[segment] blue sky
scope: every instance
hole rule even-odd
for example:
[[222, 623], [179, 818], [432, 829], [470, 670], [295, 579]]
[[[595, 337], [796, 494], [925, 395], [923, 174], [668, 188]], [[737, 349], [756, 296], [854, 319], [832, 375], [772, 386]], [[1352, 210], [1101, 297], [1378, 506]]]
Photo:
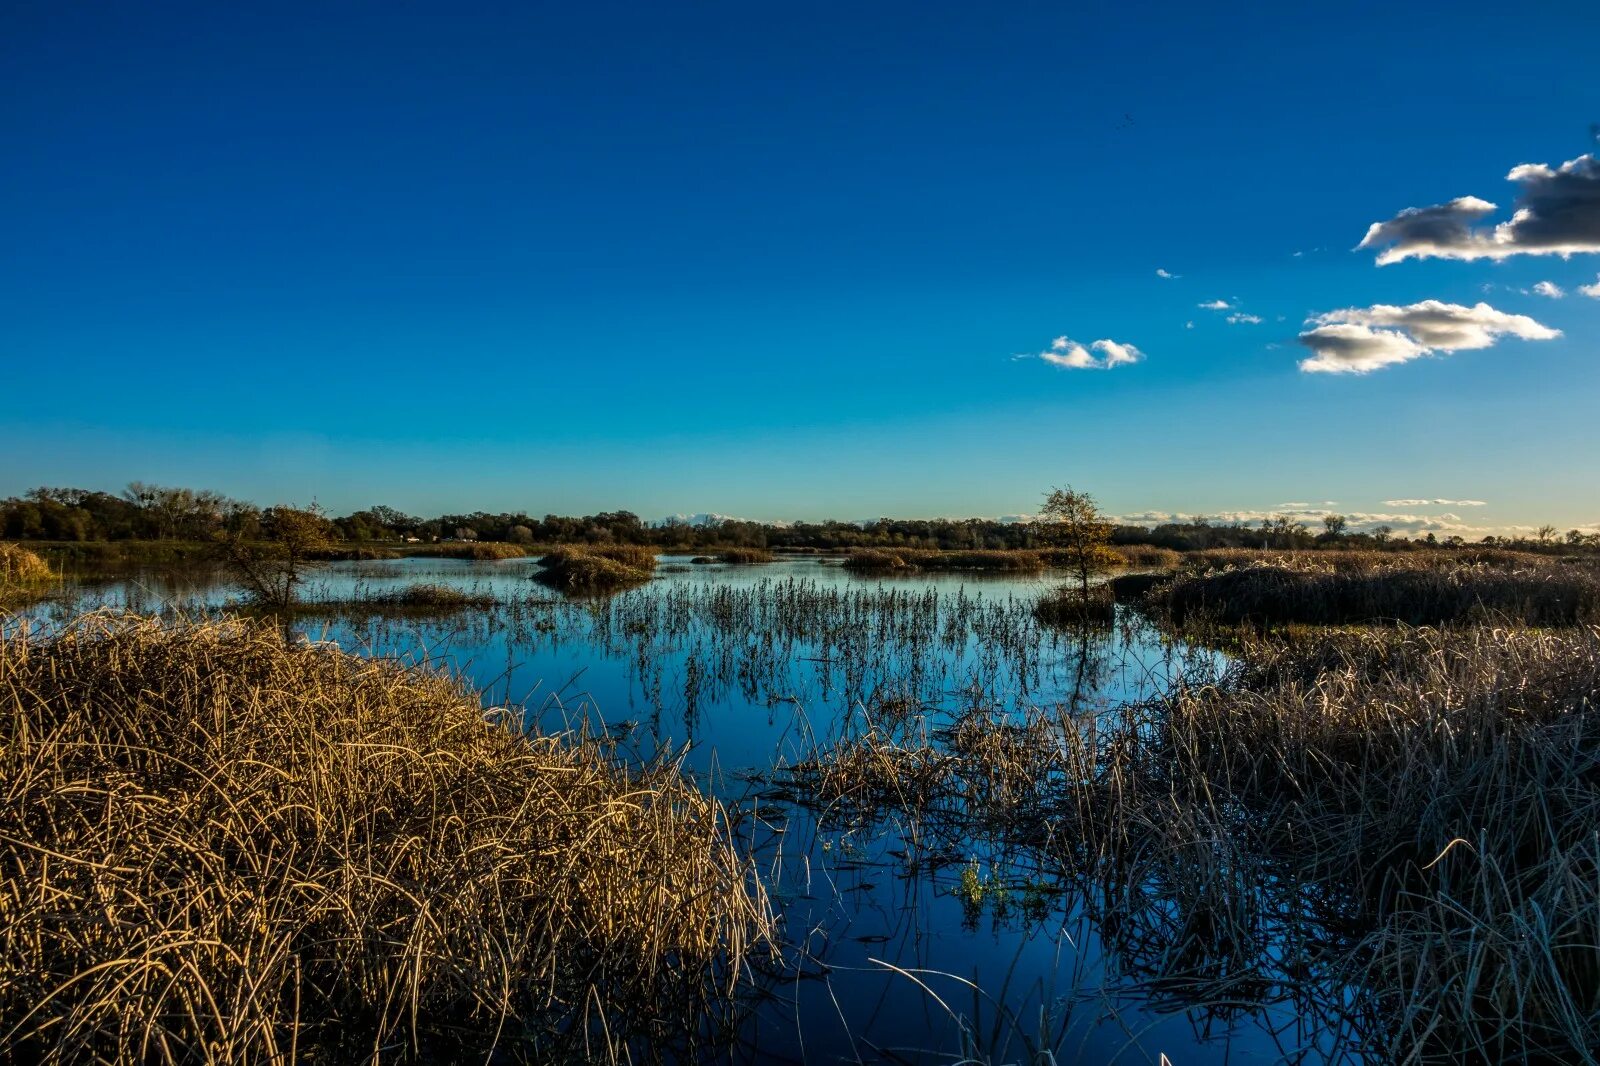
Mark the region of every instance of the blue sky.
[[[703, 509], [760, 518], [1018, 514], [1058, 482], [1091, 490], [1116, 514], [1261, 513], [1292, 504], [1394, 518], [1406, 530], [1600, 524], [1597, 331], [1600, 253], [1479, 255], [1480, 236], [1428, 247], [1404, 218], [1382, 243], [1355, 252], [1371, 224], [1472, 195], [1498, 210], [1460, 215], [1492, 232], [1535, 181], [1508, 182], [1513, 166], [1562, 164], [1599, 151], [1600, 83], [1592, 74], [1600, 11], [1589, 5], [1290, 5], [1271, 11], [1191, 5], [600, 5], [8, 5], [0, 20], [5, 167], [0, 169], [0, 494], [43, 483], [114, 489], [131, 479], [202, 486], [261, 501], [570, 513], [627, 507], [647, 516]], [[1327, 328], [1379, 344], [1396, 361], [1364, 373], [1307, 373], [1304, 333]], [[1440, 348], [1377, 306], [1411, 309], [1425, 301], [1498, 312]], [[1139, 358], [1110, 367], [1097, 339], [1136, 348]], [[1430, 252], [1379, 267], [1384, 249]]]

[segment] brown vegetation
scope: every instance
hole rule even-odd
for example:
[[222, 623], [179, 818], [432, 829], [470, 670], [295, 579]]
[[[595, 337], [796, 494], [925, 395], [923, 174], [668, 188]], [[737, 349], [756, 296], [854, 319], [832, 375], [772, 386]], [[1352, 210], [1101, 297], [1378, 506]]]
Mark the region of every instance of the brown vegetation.
[[1414, 625], [1501, 619], [1536, 625], [1569, 625], [1600, 616], [1600, 574], [1544, 558], [1530, 565], [1517, 553], [1501, 553], [1476, 561], [1416, 553], [1412, 556], [1327, 552], [1308, 558], [1286, 553], [1275, 559], [1219, 569], [1203, 569], [1219, 565], [1216, 559], [1199, 560], [1201, 570], [1181, 572], [1151, 594], [1177, 625], [1203, 621], [1226, 625], [1405, 623]]
[[17, 545], [0, 543], [0, 590], [21, 588], [38, 585], [49, 580], [52, 575], [50, 568], [42, 558], [32, 551]]
[[581, 593], [605, 592], [649, 581], [657, 565], [657, 557], [650, 549], [630, 545], [579, 548], [571, 547], [559, 548], [540, 558], [536, 580], [568, 592]]
[[0, 871], [0, 1058], [41, 1062], [285, 1062], [359, 1059], [517, 1061], [665, 1058], [702, 1038], [726, 1005], [747, 948], [767, 931], [766, 908], [729, 840], [721, 811], [666, 764], [629, 773], [599, 741], [532, 737], [486, 720], [477, 699], [448, 679], [323, 648], [285, 645], [276, 629], [236, 621], [170, 628], [139, 619], [89, 616], [48, 641], [18, 635], [0, 643]]

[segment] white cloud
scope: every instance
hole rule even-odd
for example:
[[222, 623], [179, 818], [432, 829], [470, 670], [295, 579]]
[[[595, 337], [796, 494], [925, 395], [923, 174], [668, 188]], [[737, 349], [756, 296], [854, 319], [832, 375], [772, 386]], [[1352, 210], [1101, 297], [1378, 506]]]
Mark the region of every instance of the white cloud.
[[1372, 224], [1357, 249], [1381, 249], [1376, 262], [1382, 266], [1411, 258], [1504, 259], [1518, 254], [1567, 256], [1600, 251], [1600, 160], [1585, 154], [1554, 168], [1544, 164], [1523, 164], [1513, 168], [1505, 179], [1521, 186], [1512, 217], [1487, 230], [1474, 227], [1498, 207], [1478, 197], [1464, 196], [1441, 205], [1407, 209], [1387, 221]]
[[1037, 354], [1037, 358], [1058, 367], [1068, 369], [1108, 369], [1140, 362], [1145, 356], [1135, 345], [1121, 343], [1106, 339], [1096, 340], [1086, 347], [1065, 336], [1061, 336], [1054, 339], [1048, 349]]
[[1418, 499], [1400, 499], [1383, 501], [1385, 506], [1394, 507], [1441, 506], [1473, 507], [1486, 506], [1487, 501], [1464, 499], [1460, 500], [1436, 498], [1432, 499], [1420, 498]]
[[1197, 306], [1203, 309], [1214, 310], [1227, 310], [1231, 309], [1231, 305], [1226, 301], [1220, 299], [1216, 299], [1198, 304]]
[[[1185, 329], [1191, 330], [1195, 328], [1195, 324], [1192, 319], [1185, 322]], [[1600, 284], [1597, 284], [1596, 288], [1600, 290]], [[1600, 297], [1600, 291], [1595, 294]]]
[[1553, 299], [1561, 299], [1566, 295], [1565, 291], [1559, 286], [1550, 281], [1540, 281], [1533, 286], [1533, 293]]
[[1261, 324], [1264, 320], [1259, 316], [1241, 312], [1230, 314], [1226, 317], [1226, 321], [1230, 324]]
[[1582, 295], [1593, 298], [1600, 299], [1600, 275], [1597, 275], [1596, 283], [1589, 285], [1583, 285], [1578, 287], [1577, 291]]
[[1158, 277], [1171, 280], [1180, 278], [1180, 276], [1170, 272], [1163, 268], [1157, 268], [1156, 273]]
[[1548, 340], [1562, 335], [1529, 317], [1501, 312], [1481, 302], [1472, 307], [1429, 300], [1406, 306], [1378, 305], [1368, 308], [1348, 308], [1308, 318], [1313, 328], [1300, 334], [1300, 341], [1314, 353], [1299, 364], [1304, 372], [1363, 373], [1440, 352], [1480, 349], [1492, 346], [1506, 334], [1528, 340]]

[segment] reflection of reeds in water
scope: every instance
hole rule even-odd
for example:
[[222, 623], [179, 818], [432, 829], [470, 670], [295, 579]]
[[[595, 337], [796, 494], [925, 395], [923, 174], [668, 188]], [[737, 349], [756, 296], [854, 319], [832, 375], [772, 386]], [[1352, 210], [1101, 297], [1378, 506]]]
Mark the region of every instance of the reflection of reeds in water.
[[1284, 1053], [1437, 1062], [1524, 1061], [1592, 1062], [1600, 1040], [1600, 846], [1600, 779], [1592, 769], [1600, 741], [1600, 634], [1414, 630], [1245, 646], [1242, 664], [1224, 679], [1191, 678], [1165, 698], [1094, 715], [1036, 713], [1021, 721], [975, 709], [947, 726], [879, 720], [837, 737], [778, 777], [779, 793], [864, 836], [877, 824], [946, 861], [987, 851], [985, 871], [965, 865], [955, 888], [971, 901], [1005, 900], [1006, 864], [1043, 871], [1093, 923], [1118, 981], [1147, 997], [1223, 1023], [1288, 1011], [1297, 1021]]

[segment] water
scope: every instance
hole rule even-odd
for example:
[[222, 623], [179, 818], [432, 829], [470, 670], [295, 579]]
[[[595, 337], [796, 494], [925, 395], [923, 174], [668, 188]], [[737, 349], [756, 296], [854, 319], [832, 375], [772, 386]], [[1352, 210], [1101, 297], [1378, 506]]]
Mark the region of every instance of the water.
[[[786, 771], [835, 743], [876, 727], [922, 737], [975, 710], [1004, 719], [1042, 712], [1089, 714], [1159, 694], [1180, 672], [1216, 669], [1216, 656], [1175, 645], [1131, 616], [1093, 635], [1064, 634], [1037, 624], [1030, 607], [1057, 579], [1034, 576], [931, 575], [880, 579], [849, 574], [833, 560], [804, 557], [755, 566], [690, 565], [687, 558], [664, 557], [652, 583], [603, 599], [569, 599], [532, 582], [532, 560], [481, 562], [423, 559], [332, 564], [317, 571], [302, 593], [309, 600], [350, 600], [421, 581], [493, 595], [498, 605], [441, 618], [382, 617], [357, 611], [298, 623], [300, 634], [360, 652], [440, 665], [468, 678], [489, 705], [514, 707], [538, 729], [609, 729], [642, 758], [668, 753], [727, 802], [784, 922], [786, 958], [762, 969], [759, 995], [731, 1047], [734, 1061], [1107, 1062], [1237, 1063], [1354, 1060], [1333, 1028], [1303, 1018], [1306, 1006], [1264, 990], [1247, 1003], [1212, 1004], [1139, 978], [1137, 952], [1109, 948], [1096, 915], [1102, 908], [1035, 849], [965, 824], [796, 802]], [[181, 615], [225, 609], [241, 595], [218, 574], [189, 569], [80, 584], [27, 616], [46, 625], [98, 606]]]

